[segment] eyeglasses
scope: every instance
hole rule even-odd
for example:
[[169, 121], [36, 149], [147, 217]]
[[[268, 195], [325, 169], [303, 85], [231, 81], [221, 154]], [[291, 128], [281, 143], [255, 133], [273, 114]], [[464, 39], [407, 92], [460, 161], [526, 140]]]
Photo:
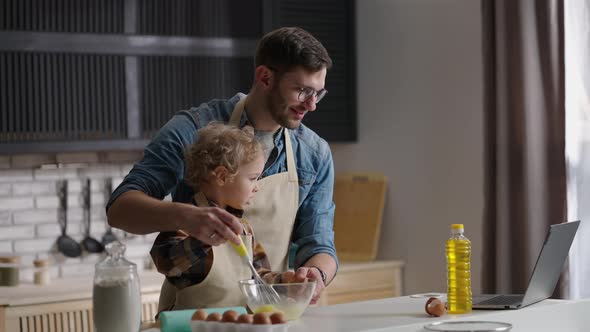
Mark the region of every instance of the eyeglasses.
[[[322, 89], [318, 91], [317, 91], [310, 87], [303, 87], [305, 88], [300, 88], [300, 91], [298, 95], [298, 101], [303, 102], [307, 101], [311, 96], [315, 97], [315, 104], [319, 103], [322, 99], [327, 93], [328, 92], [326, 89]], [[271, 66], [267, 66], [271, 71], [276, 72], [280, 72], [275, 68]]]
[[298, 99], [300, 102], [304, 102], [308, 100], [309, 98], [314, 97], [315, 99], [315, 104], [319, 103], [322, 99], [327, 93], [328, 92], [326, 89], [322, 89], [318, 91], [317, 91], [310, 87], [305, 87], [300, 89], [300, 91], [298, 95]]

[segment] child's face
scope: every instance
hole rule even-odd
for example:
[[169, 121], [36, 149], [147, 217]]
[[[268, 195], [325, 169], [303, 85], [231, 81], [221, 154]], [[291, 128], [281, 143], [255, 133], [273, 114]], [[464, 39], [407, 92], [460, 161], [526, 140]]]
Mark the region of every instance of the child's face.
[[262, 154], [260, 152], [255, 159], [248, 163], [243, 164], [238, 168], [238, 172], [231, 182], [226, 184], [220, 188], [221, 196], [225, 204], [234, 208], [243, 209], [248, 205], [254, 196], [255, 193], [259, 190], [257, 182], [264, 168], [264, 162]]

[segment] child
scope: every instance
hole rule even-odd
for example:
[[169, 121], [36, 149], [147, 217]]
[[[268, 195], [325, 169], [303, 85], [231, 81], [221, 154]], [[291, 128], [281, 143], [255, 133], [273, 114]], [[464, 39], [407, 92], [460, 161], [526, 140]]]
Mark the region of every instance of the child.
[[[228, 242], [214, 247], [207, 245], [181, 231], [174, 232], [163, 232], [158, 235], [150, 252], [158, 271], [164, 274], [166, 278], [160, 298], [159, 311], [165, 310], [243, 305], [245, 303], [238, 286], [238, 281], [252, 278], [251, 273]], [[186, 163], [185, 180], [194, 190], [193, 204], [200, 206], [217, 206], [241, 218], [245, 207], [250, 201], [258, 190], [257, 181], [263, 170], [265, 160], [261, 145], [256, 139], [253, 128], [248, 126], [242, 129], [218, 123], [213, 123], [200, 130], [196, 141], [185, 155]], [[269, 282], [289, 279], [293, 272], [285, 272], [285, 277], [281, 278], [282, 274], [270, 272], [270, 263], [262, 245], [254, 240], [252, 229], [246, 220], [241, 219], [243, 230], [242, 238], [257, 270], [262, 277]]]

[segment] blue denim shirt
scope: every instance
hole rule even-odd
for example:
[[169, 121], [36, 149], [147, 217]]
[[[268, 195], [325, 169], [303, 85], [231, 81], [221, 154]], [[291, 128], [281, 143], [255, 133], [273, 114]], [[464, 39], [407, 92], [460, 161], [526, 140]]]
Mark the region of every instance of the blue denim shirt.
[[[296, 248], [294, 267], [302, 266], [308, 259], [317, 254], [322, 253], [331, 255], [338, 265], [334, 242], [333, 224], [335, 207], [333, 200], [334, 171], [332, 156], [327, 142], [303, 124], [293, 130], [283, 128], [274, 135], [275, 147], [271, 154], [261, 178], [286, 171], [286, 153], [282, 130], [290, 130], [290, 134], [299, 182], [299, 205], [292, 235], [292, 242]], [[198, 130], [212, 121], [228, 122], [235, 105], [241, 99], [239, 94], [227, 100], [216, 99], [185, 111], [178, 112], [159, 131], [145, 149], [143, 159], [137, 163], [113, 193], [107, 205], [107, 209], [123, 193], [130, 190], [141, 191], [152, 197], [162, 199], [171, 192], [173, 201], [190, 203], [194, 194], [193, 190], [184, 180], [184, 151], [198, 138]], [[246, 112], [242, 112], [241, 127], [248, 122]]]

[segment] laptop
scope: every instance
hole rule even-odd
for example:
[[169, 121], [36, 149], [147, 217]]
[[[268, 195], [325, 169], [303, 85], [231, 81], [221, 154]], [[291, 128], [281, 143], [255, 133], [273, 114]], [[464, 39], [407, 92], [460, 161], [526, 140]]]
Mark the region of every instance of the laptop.
[[557, 283], [564, 263], [568, 254], [580, 221], [574, 221], [561, 224], [551, 225], [534, 268], [525, 294], [496, 295], [492, 294], [478, 295], [474, 295], [472, 299], [473, 303], [473, 309], [518, 309], [540, 301], [549, 298], [552, 294]]

